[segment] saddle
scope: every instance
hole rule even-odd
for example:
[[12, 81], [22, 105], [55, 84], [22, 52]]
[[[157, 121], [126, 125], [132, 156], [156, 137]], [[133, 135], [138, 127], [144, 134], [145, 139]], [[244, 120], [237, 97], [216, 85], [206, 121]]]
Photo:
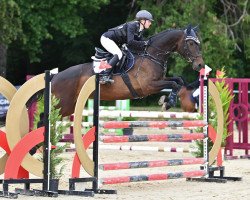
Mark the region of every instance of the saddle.
[[[134, 56], [129, 49], [122, 48], [122, 52], [123, 54], [122, 58], [113, 69], [113, 74], [116, 75], [120, 75], [125, 72], [129, 71], [134, 65], [135, 58], [134, 57]], [[110, 59], [112, 59], [113, 55], [110, 53], [100, 48], [96, 47], [95, 48], [95, 55], [91, 57], [93, 60], [93, 67], [99, 66], [101, 61], [104, 61], [109, 62]], [[99, 74], [101, 75], [104, 73], [102, 72]]]
[[[135, 62], [135, 58], [134, 56], [129, 49], [125, 48], [123, 48], [121, 49], [123, 54], [122, 58], [112, 70], [113, 75], [120, 75], [122, 78], [125, 84], [134, 98], [140, 98], [140, 97], [135, 90], [133, 86], [127, 73], [133, 67]], [[96, 47], [95, 50], [96, 51], [95, 55], [91, 57], [93, 60], [93, 66], [94, 68], [100, 66], [100, 62], [103, 61], [109, 62], [110, 59], [112, 59], [113, 55], [110, 53], [101, 49]], [[105, 75], [105, 71], [102, 71], [100, 74], [101, 76], [104, 75]]]

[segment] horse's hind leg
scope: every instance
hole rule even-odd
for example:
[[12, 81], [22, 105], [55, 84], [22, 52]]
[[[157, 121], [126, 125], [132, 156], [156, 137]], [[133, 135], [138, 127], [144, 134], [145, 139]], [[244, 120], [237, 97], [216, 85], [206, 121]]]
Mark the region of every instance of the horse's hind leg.
[[171, 107], [168, 102], [168, 97], [166, 95], [162, 95], [164, 96], [161, 96], [158, 102], [158, 105], [162, 106], [162, 111], [166, 111], [171, 108]]
[[159, 100], [158, 103], [158, 105], [163, 105], [167, 100], [167, 96], [166, 95], [162, 95]]

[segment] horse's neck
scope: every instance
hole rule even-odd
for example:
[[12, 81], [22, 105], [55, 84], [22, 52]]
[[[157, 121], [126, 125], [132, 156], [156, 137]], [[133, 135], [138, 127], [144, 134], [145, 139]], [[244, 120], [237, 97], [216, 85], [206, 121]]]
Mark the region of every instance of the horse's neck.
[[169, 30], [171, 31], [165, 33], [160, 33], [156, 35], [152, 38], [152, 45], [151, 43], [152, 48], [150, 48], [150, 50], [152, 54], [154, 53], [156, 54], [160, 52], [158, 51], [169, 52], [176, 52], [178, 47], [178, 45], [183, 38], [183, 34], [184, 35], [182, 30]]

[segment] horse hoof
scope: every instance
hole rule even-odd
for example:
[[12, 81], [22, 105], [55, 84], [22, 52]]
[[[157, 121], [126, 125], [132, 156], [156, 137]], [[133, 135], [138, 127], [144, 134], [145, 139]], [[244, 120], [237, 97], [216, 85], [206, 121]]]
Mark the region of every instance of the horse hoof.
[[166, 108], [164, 104], [163, 104], [161, 108], [162, 113], [163, 112], [166, 111]]
[[162, 106], [162, 110], [161, 108], [162, 111], [166, 111], [170, 109], [171, 107], [166, 101]]
[[162, 95], [164, 96], [161, 96], [158, 102], [158, 105], [163, 105], [165, 103], [166, 99], [166, 95]]
[[172, 107], [168, 104], [170, 103], [165, 102], [162, 106], [162, 111], [166, 111], [170, 109]]

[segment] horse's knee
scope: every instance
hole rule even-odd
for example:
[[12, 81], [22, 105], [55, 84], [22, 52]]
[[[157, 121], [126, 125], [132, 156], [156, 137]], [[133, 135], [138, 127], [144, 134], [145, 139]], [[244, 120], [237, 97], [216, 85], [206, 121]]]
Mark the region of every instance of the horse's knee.
[[172, 85], [172, 90], [177, 91], [178, 91], [183, 87], [175, 82], [173, 82]]
[[176, 80], [177, 84], [178, 84], [182, 86], [184, 86], [184, 82], [182, 78], [183, 77], [176, 77], [177, 82]]

